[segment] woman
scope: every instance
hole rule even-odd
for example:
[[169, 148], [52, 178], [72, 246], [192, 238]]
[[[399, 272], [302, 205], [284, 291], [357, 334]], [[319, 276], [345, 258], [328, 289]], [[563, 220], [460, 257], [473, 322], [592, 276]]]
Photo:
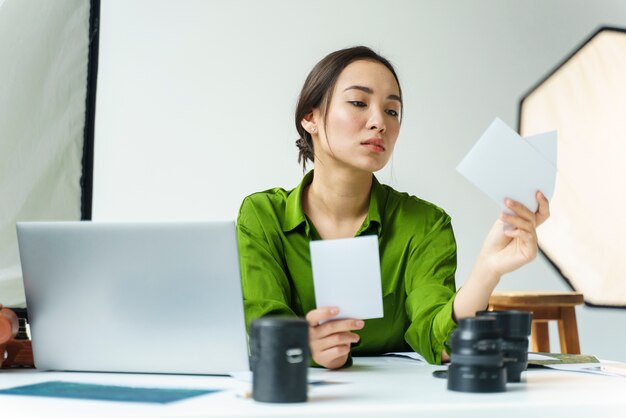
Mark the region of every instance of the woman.
[[[312, 161], [315, 169], [306, 175], [299, 186], [292, 190], [273, 189], [248, 196], [242, 203], [237, 225], [247, 323], [258, 317], [270, 314], [304, 316], [309, 324], [309, 341], [312, 357], [317, 364], [331, 369], [349, 365], [350, 354], [372, 355], [386, 352], [414, 350], [434, 364], [447, 359], [445, 343], [457, 320], [484, 309], [501, 276], [531, 261], [537, 254], [536, 226], [549, 217], [548, 202], [541, 193], [537, 193], [539, 208], [535, 214], [517, 202], [506, 201], [513, 215], [502, 213], [487, 236], [480, 254], [464, 286], [455, 293], [456, 246], [449, 216], [435, 205], [380, 184], [373, 175], [389, 161], [399, 133], [402, 110], [402, 93], [395, 70], [387, 60], [364, 46], [332, 52], [313, 68], [302, 89], [295, 117], [298, 132], [299, 162]], [[382, 280], [384, 317], [365, 321], [352, 319], [326, 321], [338, 315], [337, 307], [315, 307], [309, 248], [310, 240], [343, 238], [369, 234], [378, 234]]]

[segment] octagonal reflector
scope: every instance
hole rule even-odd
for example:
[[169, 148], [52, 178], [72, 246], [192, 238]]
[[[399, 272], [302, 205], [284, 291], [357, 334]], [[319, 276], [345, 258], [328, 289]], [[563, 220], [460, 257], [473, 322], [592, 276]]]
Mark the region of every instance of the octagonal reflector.
[[626, 60], [626, 29], [602, 28], [596, 32], [548, 76], [531, 90], [521, 101], [519, 133], [524, 136], [552, 130], [558, 130], [557, 178], [554, 197], [551, 202], [551, 218], [537, 230], [540, 248], [557, 268], [573, 289], [582, 293], [587, 304], [599, 306], [626, 307]]

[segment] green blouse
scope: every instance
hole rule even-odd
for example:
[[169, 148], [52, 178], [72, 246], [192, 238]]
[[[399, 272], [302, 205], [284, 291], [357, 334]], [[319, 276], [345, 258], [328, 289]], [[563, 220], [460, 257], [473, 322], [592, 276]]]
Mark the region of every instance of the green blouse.
[[[352, 347], [351, 355], [375, 355], [390, 352], [415, 350], [432, 363], [441, 363], [441, 352], [455, 324], [451, 314], [455, 294], [456, 246], [450, 218], [443, 210], [432, 204], [381, 184], [373, 177], [368, 215], [356, 235], [378, 235], [379, 245], [384, 314], [383, 318], [365, 320], [364, 328], [355, 332], [361, 336], [360, 342]], [[238, 217], [237, 230], [246, 319], [248, 326], [252, 320], [265, 315], [294, 315], [302, 317], [316, 307], [308, 242], [321, 238], [304, 212], [301, 199], [303, 190], [313, 180], [312, 170], [303, 179], [300, 185], [291, 191], [276, 188], [250, 195], [243, 200]]]

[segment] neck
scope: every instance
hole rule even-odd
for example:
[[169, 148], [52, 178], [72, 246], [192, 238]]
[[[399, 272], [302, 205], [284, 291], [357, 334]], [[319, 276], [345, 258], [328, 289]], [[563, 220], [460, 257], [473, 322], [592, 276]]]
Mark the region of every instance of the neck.
[[338, 170], [333, 168], [332, 172], [324, 170], [323, 166], [315, 169], [313, 180], [305, 194], [307, 212], [314, 211], [328, 218], [338, 222], [364, 217], [368, 213], [371, 187], [373, 179], [372, 173], [366, 171]]

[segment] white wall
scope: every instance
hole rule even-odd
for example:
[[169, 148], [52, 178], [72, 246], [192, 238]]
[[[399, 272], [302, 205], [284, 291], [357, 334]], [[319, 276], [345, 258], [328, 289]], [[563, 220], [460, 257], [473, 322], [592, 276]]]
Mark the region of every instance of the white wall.
[[[393, 162], [378, 176], [382, 181], [441, 205], [452, 215], [459, 247], [458, 285], [463, 284], [488, 229], [498, 213], [497, 206], [461, 177], [454, 168], [496, 115], [515, 128], [518, 102], [522, 94], [601, 24], [626, 27], [626, 3], [622, 0], [585, 1], [581, 0], [479, 0], [295, 1], [283, 0], [212, 1], [102, 0], [94, 186], [94, 219], [185, 219], [235, 218], [241, 198], [252, 192], [276, 186], [294, 188], [303, 173], [296, 162], [295, 131], [292, 115], [301, 84], [311, 67], [329, 51], [362, 43], [379, 51], [396, 65], [403, 88], [405, 109], [403, 125]], [[582, 351], [602, 357], [626, 361], [626, 334], [626, 312], [583, 308], [578, 309]], [[564, 283], [542, 259], [504, 278], [498, 289], [567, 289]]]

